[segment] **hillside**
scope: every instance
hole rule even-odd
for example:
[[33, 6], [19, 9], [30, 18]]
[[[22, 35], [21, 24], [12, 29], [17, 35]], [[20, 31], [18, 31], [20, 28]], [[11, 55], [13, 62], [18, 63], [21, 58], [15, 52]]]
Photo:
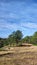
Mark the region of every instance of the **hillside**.
[[[3, 51], [5, 50], [1, 51], [0, 52], [0, 65], [37, 65], [37, 46], [33, 46], [29, 47], [10, 47], [10, 49]], [[4, 47], [4, 49], [7, 49], [9, 47]]]

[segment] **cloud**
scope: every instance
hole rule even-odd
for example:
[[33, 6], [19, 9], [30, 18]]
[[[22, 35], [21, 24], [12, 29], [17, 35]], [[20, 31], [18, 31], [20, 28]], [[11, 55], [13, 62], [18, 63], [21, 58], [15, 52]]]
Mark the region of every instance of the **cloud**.
[[36, 23], [32, 23], [28, 22], [26, 23], [21, 23], [21, 26], [24, 27], [32, 29], [35, 28], [33, 29], [37, 29], [37, 24]]
[[[0, 22], [0, 31], [1, 35], [0, 36], [3, 35], [4, 38], [5, 36], [8, 37], [8, 35], [12, 33], [12, 32], [17, 30], [21, 30], [24, 36], [31, 34], [33, 32], [37, 30], [37, 24], [28, 22], [27, 24], [27, 22], [23, 22], [18, 24], [16, 23], [11, 23], [13, 24], [9, 23], [5, 22], [6, 23], [2, 22], [1, 24]], [[31, 32], [31, 33], [30, 33], [30, 32]]]
[[22, 20], [23, 18], [27, 20], [27, 21], [31, 21], [29, 20], [33, 21], [37, 20], [37, 4], [33, 3], [34, 4], [28, 4], [25, 2], [21, 3], [23, 2], [13, 2], [11, 3], [1, 3], [0, 10], [0, 16], [1, 14], [0, 18], [7, 19], [5, 20], [14, 19], [18, 19]]
[[37, 29], [37, 24], [36, 23], [24, 22], [17, 24], [18, 23], [13, 23], [1, 22], [0, 25], [0, 29], [6, 29], [13, 30], [22, 29], [20, 30], [26, 29], [24, 30], [30, 29], [34, 29], [32, 28]]
[[14, 25], [16, 29], [16, 24], [12, 24], [5, 22], [6, 23], [2, 22], [4, 23], [0, 23], [0, 29], [10, 29], [8, 30], [12, 29], [10, 30], [14, 29]]
[[[18, 29], [22, 31], [24, 35], [25, 35], [29, 34], [27, 35], [34, 33], [32, 32], [37, 31], [37, 3], [35, 3], [35, 2], [31, 0], [32, 1], [27, 0], [23, 1], [25, 0], [20, 1], [22, 0], [18, 1], [16, 0], [16, 2], [11, 0], [7, 0], [9, 1], [5, 0], [4, 1], [2, 0], [0, 3], [0, 35], [4, 37], [7, 36], [15, 30], [19, 30]], [[31, 4], [31, 2], [32, 2], [32, 3]], [[1, 35], [1, 33], [2, 33], [2, 34]], [[7, 33], [7, 34], [6, 35], [6, 33]]]

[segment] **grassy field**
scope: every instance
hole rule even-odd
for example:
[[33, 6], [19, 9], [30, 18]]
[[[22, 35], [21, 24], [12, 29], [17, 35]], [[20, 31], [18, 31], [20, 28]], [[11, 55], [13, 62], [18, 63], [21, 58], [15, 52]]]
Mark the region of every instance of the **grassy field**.
[[37, 65], [37, 46], [33, 46], [29, 47], [10, 47], [10, 49], [8, 49], [7, 47], [1, 48], [3, 49], [7, 49], [2, 51], [1, 49], [0, 54], [0, 65]]

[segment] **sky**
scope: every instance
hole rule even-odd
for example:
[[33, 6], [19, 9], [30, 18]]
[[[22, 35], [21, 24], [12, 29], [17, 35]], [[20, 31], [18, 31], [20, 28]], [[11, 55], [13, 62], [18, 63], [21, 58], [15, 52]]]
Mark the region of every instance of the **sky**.
[[34, 34], [35, 31], [36, 33], [37, 29], [37, 0], [0, 0], [0, 37], [5, 38], [6, 38], [14, 31], [18, 30], [22, 31], [23, 35], [24, 36], [28, 36], [29, 35], [30, 36]]

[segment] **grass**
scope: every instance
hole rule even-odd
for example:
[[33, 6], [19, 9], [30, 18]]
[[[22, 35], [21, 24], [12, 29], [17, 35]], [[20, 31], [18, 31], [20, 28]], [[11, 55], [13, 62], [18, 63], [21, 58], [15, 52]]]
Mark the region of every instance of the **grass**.
[[1, 48], [0, 47], [0, 51], [5, 51], [5, 49]]
[[35, 46], [37, 46], [37, 42], [36, 44], [32, 44]]
[[[36, 50], [34, 51], [35, 48], [32, 47], [12, 47], [10, 48], [10, 51], [3, 51], [2, 56], [0, 55], [0, 65], [37, 65], [37, 51]], [[0, 53], [1, 54], [2, 51]], [[37, 49], [37, 46], [36, 49]], [[2, 48], [3, 49], [3, 48]], [[5, 53], [6, 52], [6, 53]], [[5, 55], [4, 55], [5, 54]]]

